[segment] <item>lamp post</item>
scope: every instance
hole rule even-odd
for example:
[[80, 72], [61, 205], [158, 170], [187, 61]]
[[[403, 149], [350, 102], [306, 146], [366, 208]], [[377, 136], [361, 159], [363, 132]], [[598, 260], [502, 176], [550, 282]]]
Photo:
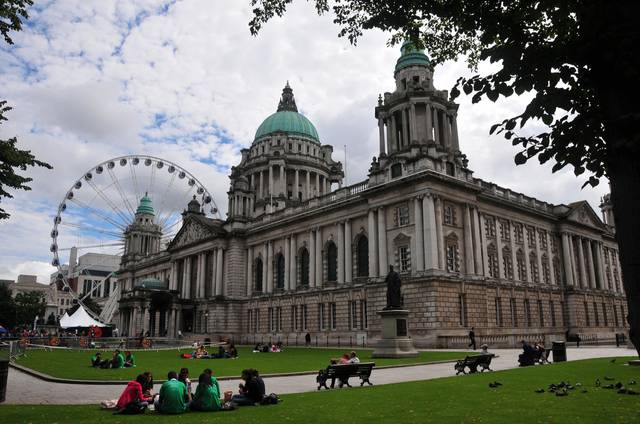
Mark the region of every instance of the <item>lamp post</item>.
[[209, 314], [207, 310], [205, 313], [205, 334], [209, 333], [208, 332], [208, 318]]

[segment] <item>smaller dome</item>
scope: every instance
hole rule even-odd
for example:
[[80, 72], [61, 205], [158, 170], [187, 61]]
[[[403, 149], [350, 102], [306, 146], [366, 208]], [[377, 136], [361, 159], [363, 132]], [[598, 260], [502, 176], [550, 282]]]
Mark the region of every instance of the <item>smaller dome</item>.
[[415, 46], [411, 41], [405, 41], [401, 47], [401, 55], [398, 59], [395, 68], [395, 73], [407, 67], [412, 66], [422, 66], [431, 67], [430, 61], [428, 57], [424, 52], [424, 50], [418, 50]]
[[297, 112], [289, 111], [281, 111], [273, 114], [266, 118], [259, 127], [256, 132], [254, 139], [255, 140], [267, 135], [280, 132], [311, 138], [315, 141], [319, 142], [319, 137], [316, 129], [312, 123], [303, 115]]
[[144, 197], [140, 199], [140, 202], [136, 212], [136, 214], [146, 214], [155, 215], [155, 212], [153, 208], [151, 199], [149, 198], [147, 193], [146, 192]]

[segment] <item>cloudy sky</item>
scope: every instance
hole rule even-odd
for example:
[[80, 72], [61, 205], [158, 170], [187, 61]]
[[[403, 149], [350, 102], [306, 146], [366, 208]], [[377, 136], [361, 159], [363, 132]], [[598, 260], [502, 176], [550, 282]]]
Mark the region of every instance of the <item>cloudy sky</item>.
[[[250, 18], [249, 0], [187, 0], [166, 2], [157, 0], [36, 1], [24, 30], [13, 35], [14, 47], [0, 46], [0, 93], [14, 108], [0, 129], [0, 137], [17, 136], [21, 146], [53, 165], [55, 170], [31, 170], [33, 191], [16, 193], [15, 199], [1, 203], [13, 217], [0, 223], [0, 277], [13, 279], [20, 273], [37, 274], [45, 282], [50, 271], [49, 236], [57, 207], [72, 184], [89, 168], [108, 159], [126, 154], [146, 154], [169, 159], [192, 172], [209, 190], [225, 213], [228, 169], [239, 161], [239, 149], [249, 146], [261, 121], [275, 111], [281, 90], [288, 79], [293, 89], [299, 109], [316, 125], [323, 143], [334, 145], [336, 158], [343, 161], [345, 144], [347, 152], [347, 184], [366, 179], [366, 172], [377, 145], [377, 124], [373, 115], [378, 93], [394, 90], [393, 68], [400, 49], [386, 47], [387, 34], [368, 31], [355, 48], [339, 37], [330, 16], [318, 17], [307, 2], [297, 1], [284, 18], [271, 21], [256, 38], [250, 35], [247, 24]], [[488, 136], [490, 125], [517, 113], [526, 103], [527, 97], [471, 105], [470, 98], [462, 96], [458, 119], [461, 150], [466, 153], [476, 176], [555, 204], [587, 199], [595, 209], [607, 185], [581, 190], [582, 179], [578, 179], [568, 170], [555, 174], [537, 162], [517, 167], [513, 163], [514, 148], [502, 138]], [[436, 66], [434, 79], [437, 89], [450, 89], [459, 76], [469, 74], [464, 62]]]

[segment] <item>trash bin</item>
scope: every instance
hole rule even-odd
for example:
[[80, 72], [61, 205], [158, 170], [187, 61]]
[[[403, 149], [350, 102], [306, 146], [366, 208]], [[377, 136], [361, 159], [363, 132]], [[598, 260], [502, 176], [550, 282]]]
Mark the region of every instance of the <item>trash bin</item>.
[[0, 403], [4, 402], [6, 398], [6, 392], [8, 376], [9, 362], [8, 360], [0, 360]]
[[553, 341], [552, 344], [553, 359], [554, 363], [557, 362], [564, 362], [567, 360], [566, 349], [566, 345], [564, 341]]

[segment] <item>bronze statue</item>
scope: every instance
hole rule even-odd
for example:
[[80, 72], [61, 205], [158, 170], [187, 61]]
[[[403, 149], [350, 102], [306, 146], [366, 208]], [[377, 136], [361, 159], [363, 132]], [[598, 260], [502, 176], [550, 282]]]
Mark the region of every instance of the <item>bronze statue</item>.
[[401, 287], [401, 281], [398, 273], [394, 271], [393, 266], [390, 266], [388, 274], [385, 281], [387, 285], [387, 306], [383, 309], [387, 310], [394, 309], [401, 309], [403, 305], [402, 306]]

